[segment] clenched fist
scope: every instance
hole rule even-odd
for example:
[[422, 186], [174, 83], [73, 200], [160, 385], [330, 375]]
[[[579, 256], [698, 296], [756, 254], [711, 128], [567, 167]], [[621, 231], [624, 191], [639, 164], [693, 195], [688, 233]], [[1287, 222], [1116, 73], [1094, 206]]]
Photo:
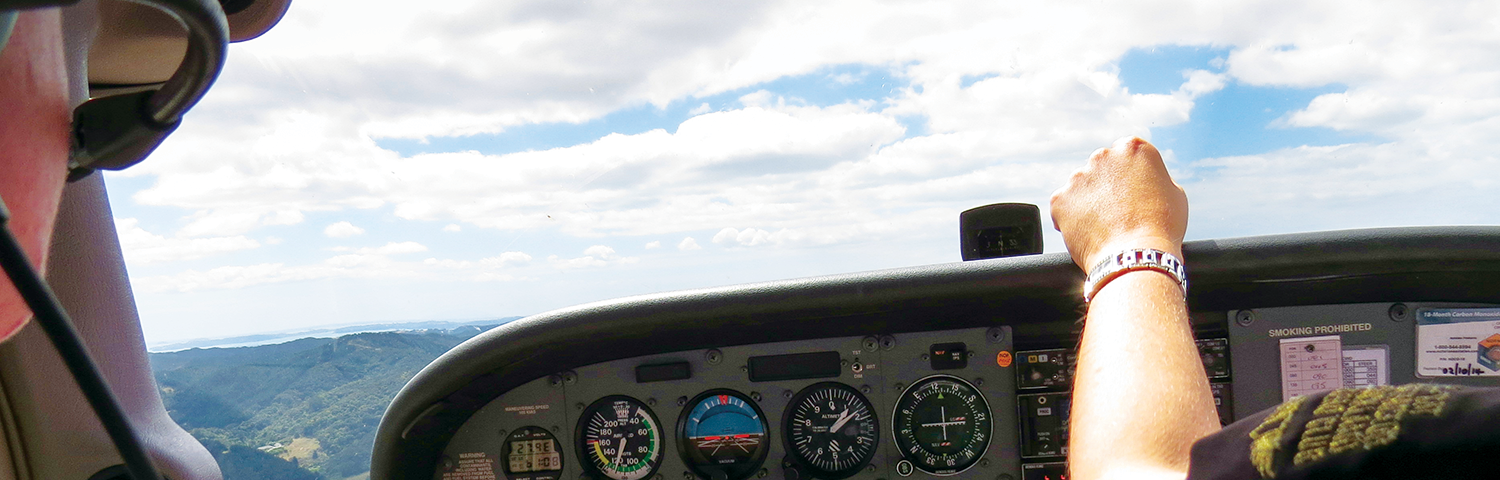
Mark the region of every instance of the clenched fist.
[[1181, 246], [1188, 220], [1188, 202], [1183, 189], [1173, 181], [1155, 147], [1138, 137], [1126, 137], [1117, 141], [1110, 147], [1094, 151], [1084, 167], [1074, 173], [1065, 186], [1053, 193], [1050, 202], [1053, 223], [1061, 233], [1073, 259], [1086, 273], [1106, 256], [1131, 248], [1154, 248], [1181, 257]]

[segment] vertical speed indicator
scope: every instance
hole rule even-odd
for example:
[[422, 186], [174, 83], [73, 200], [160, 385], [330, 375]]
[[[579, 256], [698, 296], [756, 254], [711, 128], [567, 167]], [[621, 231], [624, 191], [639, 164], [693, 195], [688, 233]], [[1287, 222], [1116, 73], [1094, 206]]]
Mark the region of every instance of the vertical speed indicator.
[[893, 417], [893, 427], [896, 445], [901, 454], [921, 471], [940, 476], [957, 474], [969, 468], [980, 459], [986, 451], [991, 435], [991, 412], [982, 394], [969, 383], [958, 377], [949, 375], [934, 375], [915, 382], [903, 392], [897, 403]]
[[622, 396], [609, 396], [594, 402], [581, 413], [577, 434], [579, 455], [586, 471], [596, 479], [639, 480], [650, 477], [659, 466], [662, 458], [663, 432], [658, 421], [646, 406], [633, 398]]

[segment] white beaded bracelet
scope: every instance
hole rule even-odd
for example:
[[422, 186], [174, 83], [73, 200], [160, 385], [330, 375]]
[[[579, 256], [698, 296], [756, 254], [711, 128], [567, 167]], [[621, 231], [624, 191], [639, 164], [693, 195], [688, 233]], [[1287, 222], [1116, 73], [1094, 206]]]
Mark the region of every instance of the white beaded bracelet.
[[1088, 278], [1085, 284], [1084, 302], [1089, 302], [1105, 284], [1124, 273], [1136, 270], [1155, 270], [1171, 276], [1182, 287], [1185, 296], [1187, 292], [1187, 278], [1184, 264], [1181, 259], [1169, 253], [1154, 249], [1129, 249], [1104, 259], [1088, 272]]

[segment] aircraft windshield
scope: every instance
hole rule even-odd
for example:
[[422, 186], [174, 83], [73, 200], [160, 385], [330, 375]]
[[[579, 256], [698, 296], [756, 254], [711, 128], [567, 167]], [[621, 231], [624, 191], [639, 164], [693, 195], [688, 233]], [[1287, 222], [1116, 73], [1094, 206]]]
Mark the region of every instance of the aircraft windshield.
[[[1050, 192], [1095, 149], [1127, 134], [1155, 141], [1194, 202], [1189, 239], [1379, 226], [1494, 223], [1500, 98], [1500, 3], [1180, 2], [1144, 6], [1093, 2], [717, 2], [451, 1], [376, 3], [322, 0], [295, 2], [280, 26], [258, 40], [235, 45], [219, 83], [148, 162], [106, 177], [148, 340], [156, 348], [188, 340], [377, 323], [495, 319], [632, 294], [959, 260], [957, 214], [966, 208], [1008, 200], [1045, 205]], [[1061, 239], [1048, 229], [1047, 251], [1061, 251]]]

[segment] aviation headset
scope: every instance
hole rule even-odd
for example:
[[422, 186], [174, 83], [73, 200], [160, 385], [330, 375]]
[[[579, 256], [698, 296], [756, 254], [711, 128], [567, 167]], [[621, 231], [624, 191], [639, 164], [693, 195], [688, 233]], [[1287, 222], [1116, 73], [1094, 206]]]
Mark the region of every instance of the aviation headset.
[[[128, 0], [162, 11], [186, 28], [188, 44], [184, 58], [170, 77], [159, 84], [132, 85], [112, 90], [125, 92], [88, 100], [73, 110], [71, 147], [67, 165], [69, 182], [79, 180], [99, 169], [120, 170], [141, 162], [177, 128], [184, 114], [201, 99], [223, 69], [228, 42], [255, 38], [278, 22], [291, 0]], [[55, 295], [35, 269], [8, 224], [10, 215], [0, 200], [0, 264], [56, 349], [119, 451], [130, 478], [141, 480], [162, 478], [149, 459], [137, 435]], [[73, 5], [79, 0], [0, 0], [0, 54], [4, 51], [16, 23], [18, 10]], [[238, 16], [233, 37], [226, 14], [249, 13]]]
[[[152, 7], [170, 16], [186, 29], [188, 43], [185, 56], [171, 77], [159, 84], [127, 86], [124, 93], [91, 99], [74, 109], [72, 149], [68, 164], [70, 182], [83, 178], [97, 170], [120, 170], [139, 163], [160, 145], [179, 125], [183, 115], [204, 96], [223, 68], [229, 42], [247, 40], [260, 35], [277, 23], [288, 7], [289, 0], [128, 0], [134, 3]], [[0, 0], [0, 49], [4, 48], [18, 10], [73, 5], [79, 0]]]

